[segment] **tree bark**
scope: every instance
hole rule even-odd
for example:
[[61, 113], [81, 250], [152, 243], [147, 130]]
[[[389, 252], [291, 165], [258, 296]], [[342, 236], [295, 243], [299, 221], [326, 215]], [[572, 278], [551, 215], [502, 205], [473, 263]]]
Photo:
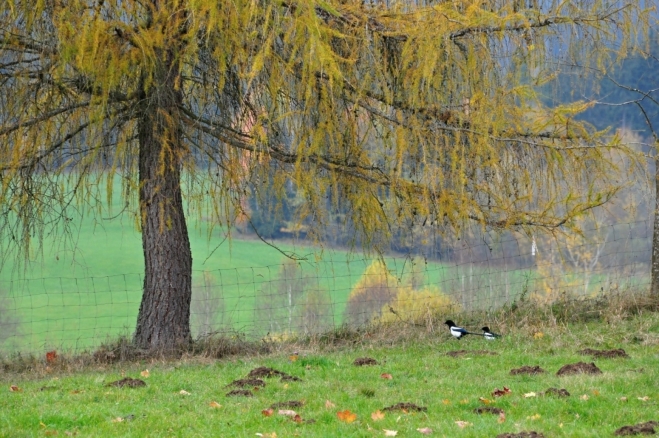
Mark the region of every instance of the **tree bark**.
[[651, 271], [651, 294], [654, 296], [659, 296], [659, 141], [657, 141], [655, 153], [655, 203], [653, 227], [652, 248]]
[[153, 78], [144, 81], [144, 90], [138, 125], [139, 157], [139, 196], [145, 271], [143, 295], [139, 312], [134, 340], [136, 346], [153, 351], [169, 351], [187, 346], [191, 342], [190, 317], [192, 257], [183, 207], [180, 183], [182, 160], [186, 151], [182, 139], [178, 109], [182, 96], [177, 86], [179, 72], [171, 50], [163, 50]]

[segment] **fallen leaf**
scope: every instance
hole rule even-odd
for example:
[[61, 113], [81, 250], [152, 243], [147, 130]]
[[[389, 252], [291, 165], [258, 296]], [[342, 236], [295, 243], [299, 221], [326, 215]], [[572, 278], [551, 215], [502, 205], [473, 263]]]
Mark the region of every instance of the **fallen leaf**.
[[55, 430], [47, 430], [43, 433], [47, 436], [53, 436], [58, 435], [58, 432]]
[[43, 428], [47, 427], [44, 423], [40, 421], [39, 425]]
[[10, 387], [10, 391], [13, 392], [22, 392], [22, 389], [19, 387], [15, 385], [11, 385]]
[[493, 402], [492, 401], [488, 399], [481, 397], [479, 397], [479, 401], [485, 404], [489, 404]]
[[541, 418], [540, 414], [535, 414], [531, 416], [526, 417], [528, 418], [527, 419], [533, 420], [537, 420], [537, 419]]
[[525, 398], [529, 398], [536, 397], [537, 394], [534, 392], [528, 392], [530, 393], [525, 393], [524, 396]]
[[297, 414], [291, 419], [294, 421], [299, 424], [301, 424], [303, 421], [300, 415], [298, 414]]
[[146, 369], [140, 373], [142, 377], [148, 378], [150, 374], [149, 370], [147, 369]]
[[292, 417], [294, 417], [298, 414], [296, 412], [292, 410], [287, 410], [283, 409], [278, 411], [278, 414], [281, 415]]
[[463, 399], [459, 402], [462, 404], [466, 404], [469, 403], [469, 400], [467, 399]]
[[508, 388], [504, 386], [502, 390], [497, 388], [492, 392], [492, 396], [497, 397], [503, 396], [511, 393], [512, 391]]
[[540, 339], [544, 337], [544, 333], [542, 332], [536, 332], [536, 334], [535, 332], [533, 336], [534, 338], [535, 339]]
[[75, 390], [70, 391], [70, 394], [79, 394], [83, 392], [84, 391], [78, 390], [77, 389]]
[[451, 401], [447, 399], [443, 399], [442, 402], [444, 405], [448, 405], [452, 402]]
[[417, 431], [423, 434], [427, 435], [432, 434], [433, 430], [431, 428], [425, 427], [423, 428], [417, 428]]
[[346, 423], [350, 423], [354, 422], [357, 418], [357, 415], [353, 413], [348, 410], [343, 410], [345, 411], [341, 411], [337, 412], [337, 416], [339, 420]]
[[179, 394], [184, 395], [190, 395], [190, 393], [185, 390], [181, 390], [179, 393]]
[[122, 422], [125, 420], [121, 417], [117, 417], [113, 419], [112, 418], [112, 423], [117, 423]]
[[504, 423], [506, 420], [505, 412], [502, 411], [499, 415], [497, 422], [500, 424]]
[[256, 433], [255, 435], [260, 437], [267, 438], [277, 438], [277, 436], [276, 432], [271, 432], [273, 433], [264, 433], [266, 434], [260, 433]]
[[589, 399], [589, 396], [586, 394], [584, 394], [580, 396], [580, 399], [585, 401]]
[[262, 415], [268, 417], [272, 416], [274, 412], [274, 409], [270, 408], [269, 408], [261, 411]]
[[651, 397], [645, 396], [643, 397], [638, 397], [638, 400], [645, 402], [651, 399], [649, 398]]
[[335, 404], [328, 400], [326, 400], [325, 404], [325, 408], [328, 409], [333, 409], [335, 406]]
[[455, 421], [455, 425], [456, 424], [462, 429], [463, 429], [468, 426], [472, 424], [466, 421], [464, 421], [458, 420], [460, 421]]
[[46, 353], [46, 359], [47, 363], [52, 363], [56, 361], [57, 357], [57, 352], [54, 350]]
[[371, 414], [371, 416], [372, 420], [377, 421], [384, 419], [385, 415], [384, 413], [379, 410], [376, 411]]
[[595, 396], [599, 396], [600, 394], [601, 393], [597, 390], [592, 390], [592, 394]]
[[629, 399], [628, 398], [623, 396], [624, 397], [620, 397], [620, 400], [625, 402]]
[[380, 377], [384, 379], [388, 379], [389, 380], [393, 379], [393, 376], [391, 374], [387, 373], [382, 373]]
[[293, 362], [297, 361], [298, 359], [298, 355], [290, 355], [289, 358], [290, 361]]
[[398, 432], [394, 430], [390, 430], [384, 429], [382, 430], [386, 433], [383, 435], [388, 436], [397, 436]]
[[219, 408], [223, 407], [219, 403], [215, 401], [211, 401], [209, 405], [212, 408]]

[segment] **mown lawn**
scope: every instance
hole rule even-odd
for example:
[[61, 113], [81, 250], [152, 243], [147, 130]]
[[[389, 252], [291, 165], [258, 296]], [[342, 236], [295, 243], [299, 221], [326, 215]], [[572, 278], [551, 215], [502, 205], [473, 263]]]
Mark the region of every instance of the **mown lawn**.
[[[248, 437], [263, 436], [372, 437], [397, 432], [397, 436], [425, 436], [417, 429], [432, 428], [432, 436], [459, 437], [494, 437], [505, 432], [538, 431], [546, 437], [610, 437], [618, 427], [659, 419], [659, 366], [659, 314], [648, 315], [600, 323], [510, 329], [501, 340], [489, 342], [479, 337], [468, 337], [460, 341], [450, 339], [443, 326], [439, 332], [411, 334], [408, 339], [386, 346], [387, 330], [377, 330], [339, 348], [314, 344], [280, 345], [273, 354], [219, 359], [188, 358], [171, 362], [162, 361], [100, 365], [75, 371], [47, 371], [45, 362], [24, 374], [0, 374], [3, 394], [0, 398], [0, 436], [227, 436]], [[265, 386], [256, 390], [249, 384], [253, 397], [225, 395], [235, 388], [226, 386], [235, 380], [246, 378], [251, 370], [265, 365], [303, 380], [282, 382], [278, 377], [264, 378]], [[592, 375], [556, 376], [562, 365], [581, 361], [594, 362], [603, 374]], [[577, 353], [584, 348], [604, 349], [623, 348], [630, 358], [594, 358]], [[286, 407], [299, 415], [299, 423], [280, 413], [277, 407], [269, 417], [262, 412], [276, 402], [301, 401], [302, 407]], [[146, 387], [117, 388], [106, 385], [125, 376], [144, 380]], [[428, 409], [424, 412], [404, 411], [385, 412], [383, 408], [403, 402]], [[532, 375], [510, 375], [511, 369], [539, 365], [547, 373]], [[549, 387], [568, 390], [570, 397], [542, 396]], [[378, 360], [378, 365], [357, 367], [352, 362], [361, 356]], [[480, 407], [495, 407], [504, 411], [503, 415], [473, 412]], [[505, 386], [512, 392], [498, 398], [492, 392]], [[464, 349], [470, 352], [453, 358], [447, 352]], [[491, 351], [497, 355], [473, 353], [479, 350]], [[299, 356], [291, 358], [293, 348], [299, 348]], [[148, 368], [148, 378], [140, 375]], [[11, 384], [21, 390], [10, 391]]]

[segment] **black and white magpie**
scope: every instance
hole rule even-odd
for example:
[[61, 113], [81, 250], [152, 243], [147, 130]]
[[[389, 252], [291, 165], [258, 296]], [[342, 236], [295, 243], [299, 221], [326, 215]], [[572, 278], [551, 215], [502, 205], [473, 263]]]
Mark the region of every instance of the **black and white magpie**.
[[502, 335], [494, 333], [490, 331], [489, 327], [486, 326], [481, 329], [484, 332], [483, 335], [486, 340], [494, 340]]
[[468, 331], [461, 327], [456, 326], [454, 322], [451, 320], [447, 320], [445, 323], [449, 328], [451, 335], [455, 337], [455, 338], [459, 340], [463, 336], [471, 334], [471, 335], [475, 335], [477, 333], [473, 333]]

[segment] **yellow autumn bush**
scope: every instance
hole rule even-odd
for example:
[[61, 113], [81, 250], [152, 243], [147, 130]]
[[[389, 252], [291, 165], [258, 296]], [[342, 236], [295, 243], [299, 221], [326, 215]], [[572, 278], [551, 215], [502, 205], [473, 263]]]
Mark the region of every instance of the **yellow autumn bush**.
[[442, 319], [440, 315], [454, 313], [460, 310], [460, 306], [449, 297], [439, 291], [437, 287], [429, 286], [416, 291], [410, 287], [400, 288], [394, 299], [388, 304], [383, 307], [378, 321], [385, 323], [403, 320], [407, 322], [419, 324], [427, 324], [438, 318]]

